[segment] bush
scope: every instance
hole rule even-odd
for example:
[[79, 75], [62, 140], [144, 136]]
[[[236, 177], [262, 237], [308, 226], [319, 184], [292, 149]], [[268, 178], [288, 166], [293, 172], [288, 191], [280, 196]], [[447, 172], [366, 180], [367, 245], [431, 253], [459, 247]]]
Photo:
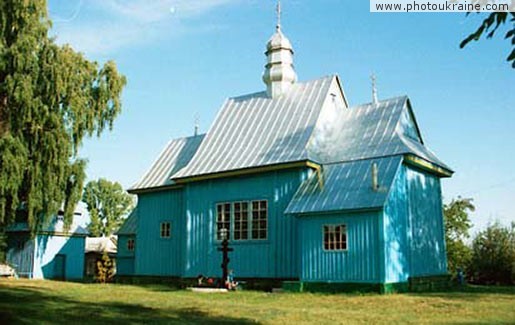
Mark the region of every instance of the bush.
[[472, 199], [458, 197], [448, 204], [445, 204], [443, 208], [445, 224], [445, 233], [448, 267], [449, 273], [454, 277], [456, 277], [458, 269], [465, 270], [470, 263], [472, 253], [470, 247], [465, 244], [466, 241], [469, 236], [469, 229], [473, 226], [469, 218], [469, 213], [475, 211], [475, 207]]
[[515, 284], [515, 223], [512, 223], [511, 227], [503, 227], [498, 221], [495, 224], [491, 225], [485, 230], [477, 234], [473, 241], [472, 248], [472, 257], [469, 269], [469, 275], [472, 282], [482, 284]]
[[96, 280], [100, 283], [106, 283], [111, 282], [114, 277], [115, 273], [115, 268], [113, 263], [109, 257], [107, 252], [104, 252], [101, 260], [97, 261], [97, 269]]

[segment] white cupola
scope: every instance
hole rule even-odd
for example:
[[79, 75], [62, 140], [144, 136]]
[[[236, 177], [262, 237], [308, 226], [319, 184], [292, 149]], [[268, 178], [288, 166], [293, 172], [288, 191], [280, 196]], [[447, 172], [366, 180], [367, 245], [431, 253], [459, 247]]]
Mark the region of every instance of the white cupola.
[[293, 49], [291, 44], [287, 37], [282, 33], [280, 21], [281, 9], [279, 1], [277, 8], [278, 20], [276, 31], [267, 43], [267, 48], [265, 53], [267, 57], [267, 62], [263, 76], [263, 80], [267, 87], [267, 93], [269, 97], [275, 98], [288, 91], [288, 90], [297, 80], [297, 76], [293, 64]]

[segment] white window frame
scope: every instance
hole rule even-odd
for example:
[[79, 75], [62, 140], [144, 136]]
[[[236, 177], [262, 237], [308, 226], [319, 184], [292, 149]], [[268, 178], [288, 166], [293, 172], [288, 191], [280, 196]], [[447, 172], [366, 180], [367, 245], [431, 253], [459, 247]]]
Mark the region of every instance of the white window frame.
[[[221, 241], [220, 232], [222, 224], [226, 226], [228, 238], [237, 242], [258, 241], [263, 241], [268, 239], [269, 225], [269, 207], [268, 200], [264, 199], [257, 200], [246, 200], [227, 202], [219, 202], [215, 204], [215, 241]], [[236, 237], [236, 233], [238, 230], [240, 234], [245, 230], [241, 222], [238, 223], [239, 227], [237, 229], [236, 214], [236, 204], [247, 204], [246, 238], [241, 238], [245, 236]], [[255, 238], [254, 235], [254, 229], [256, 224], [254, 219], [254, 202], [258, 205], [257, 213], [264, 213], [264, 218], [258, 218], [256, 221], [258, 226], [256, 230], [258, 234]], [[221, 206], [221, 213], [225, 216], [221, 222], [219, 219], [219, 210]], [[264, 237], [259, 236], [264, 230]], [[229, 212], [227, 216], [227, 213], [226, 207], [229, 207]], [[261, 227], [264, 222], [265, 227]]]
[[[245, 241], [250, 240], [250, 233], [251, 221], [250, 223], [251, 215], [251, 203], [248, 201], [237, 201], [232, 203], [232, 229], [231, 233], [232, 235], [232, 239], [236, 241]], [[238, 203], [240, 206], [241, 215], [240, 217], [242, 220], [245, 216], [245, 221], [241, 221], [237, 222], [236, 217], [237, 212], [235, 207]], [[237, 231], [240, 235], [240, 238], [236, 238]], [[246, 209], [243, 209], [243, 205], [246, 205]], [[242, 226], [246, 224], [246, 227]], [[239, 226], [237, 229], [237, 224]]]
[[[322, 227], [322, 247], [324, 251], [329, 252], [343, 252], [348, 251], [348, 245], [349, 247], [348, 238], [348, 229], [347, 224], [340, 223], [338, 224], [324, 224]], [[328, 230], [328, 235], [333, 235], [333, 239], [331, 241], [331, 237], [327, 238], [330, 239], [326, 241], [326, 227]], [[340, 226], [339, 238], [334, 238], [338, 234], [336, 230]], [[327, 241], [328, 245], [325, 245]], [[333, 248], [330, 247], [332, 244]], [[343, 227], [343, 231], [341, 230]]]
[[[221, 229], [227, 229], [228, 240], [231, 236], [233, 207], [230, 202], [220, 202], [216, 204], [215, 217], [215, 238], [218, 242], [222, 240], [221, 235]], [[219, 221], [219, 207], [221, 207], [222, 219], [223, 220]], [[227, 217], [226, 212], [227, 214], [226, 208], [229, 207], [229, 213]], [[225, 227], [221, 228], [219, 225], [228, 226], [227, 228]]]
[[170, 239], [171, 237], [171, 221], [164, 221], [160, 222], [159, 232], [161, 240], [162, 239]]

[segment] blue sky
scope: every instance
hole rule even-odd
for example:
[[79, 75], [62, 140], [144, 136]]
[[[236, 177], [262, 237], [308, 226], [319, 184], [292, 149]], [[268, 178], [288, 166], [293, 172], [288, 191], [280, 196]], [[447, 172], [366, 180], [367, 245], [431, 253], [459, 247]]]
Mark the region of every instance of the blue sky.
[[[340, 76], [351, 105], [371, 101], [370, 73], [376, 73], [380, 99], [406, 94], [410, 97], [426, 144], [442, 159], [457, 171], [453, 178], [443, 180], [443, 193], [445, 202], [456, 196], [473, 197], [478, 208], [472, 219], [478, 229], [497, 219], [506, 224], [515, 219], [515, 210], [510, 205], [515, 199], [515, 72], [505, 61], [510, 48], [500, 33], [496, 38], [475, 43], [465, 49], [459, 49], [459, 42], [478, 26], [481, 17], [476, 15], [470, 17], [457, 13], [369, 13], [369, 1], [333, 0], [310, 1], [304, 0], [283, 0], [283, 30], [294, 45], [296, 70], [301, 81], [336, 73]], [[143, 174], [170, 138], [193, 135], [195, 115], [200, 115], [200, 131], [207, 131], [223, 101], [226, 97], [264, 90], [261, 76], [265, 61], [264, 48], [275, 27], [275, 1], [271, 0], [83, 0], [49, 0], [49, 13], [54, 22], [52, 32], [60, 43], [68, 43], [91, 59], [101, 63], [113, 59], [129, 80], [123, 95], [123, 113], [115, 123], [114, 130], [97, 138], [86, 140], [80, 154], [89, 160], [88, 175], [90, 179], [104, 177], [128, 187]]]

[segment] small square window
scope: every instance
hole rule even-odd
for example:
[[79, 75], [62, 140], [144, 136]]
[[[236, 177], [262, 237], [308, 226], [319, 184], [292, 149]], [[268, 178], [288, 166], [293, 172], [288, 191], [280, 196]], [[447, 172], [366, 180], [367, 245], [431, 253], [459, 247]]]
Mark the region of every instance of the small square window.
[[171, 236], [171, 223], [169, 222], [161, 222], [160, 227], [160, 237], [163, 238], [170, 238]]
[[323, 225], [323, 244], [324, 250], [331, 251], [340, 251], [347, 250], [347, 232], [346, 225]]
[[127, 243], [127, 247], [128, 251], [134, 251], [135, 247], [135, 240], [131, 238], [132, 239], [128, 239]]

